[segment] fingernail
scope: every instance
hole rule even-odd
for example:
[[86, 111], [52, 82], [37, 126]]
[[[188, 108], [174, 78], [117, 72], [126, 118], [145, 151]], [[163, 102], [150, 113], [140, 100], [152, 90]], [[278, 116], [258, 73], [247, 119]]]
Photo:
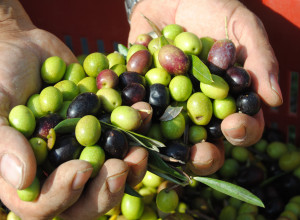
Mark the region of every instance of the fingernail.
[[73, 190], [77, 190], [83, 188], [86, 183], [90, 177], [92, 173], [93, 169], [94, 168], [89, 168], [87, 169], [82, 171], [78, 171], [75, 176], [73, 180], [72, 187]]
[[110, 177], [108, 177], [107, 181], [108, 187], [111, 193], [116, 193], [118, 192], [123, 188], [126, 181], [127, 175], [127, 169], [126, 171], [120, 174], [115, 175]]
[[276, 93], [281, 102], [282, 104], [283, 102], [283, 100], [281, 90], [279, 86], [278, 81], [275, 75], [271, 73], [270, 76], [270, 82], [272, 90]]
[[19, 189], [23, 182], [23, 171], [24, 167], [22, 162], [14, 155], [10, 154], [5, 154], [1, 157], [0, 168], [1, 175], [5, 180], [5, 181], [9, 183], [14, 187], [18, 189]]
[[246, 129], [242, 124], [241, 126], [229, 129], [226, 129], [224, 130], [225, 134], [235, 140], [244, 140], [246, 136]]

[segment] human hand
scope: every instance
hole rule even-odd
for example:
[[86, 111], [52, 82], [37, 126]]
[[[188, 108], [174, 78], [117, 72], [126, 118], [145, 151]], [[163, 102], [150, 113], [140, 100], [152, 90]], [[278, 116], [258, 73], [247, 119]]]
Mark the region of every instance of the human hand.
[[[257, 92], [263, 101], [270, 106], [279, 106], [283, 101], [280, 89], [277, 81], [278, 75], [278, 64], [272, 48], [268, 40], [267, 34], [261, 21], [239, 1], [235, 0], [200, 0], [178, 1], [143, 0], [136, 5], [131, 16], [131, 27], [128, 39], [129, 43], [133, 43], [139, 34], [152, 31], [151, 27], [141, 15], [145, 15], [161, 29], [168, 24], [176, 23], [184, 27], [186, 31], [190, 31], [201, 37], [209, 36], [215, 39], [223, 39], [226, 37], [225, 32], [225, 17], [228, 17], [228, 33], [229, 37], [235, 44], [237, 48], [237, 61], [243, 64], [245, 69], [251, 74], [253, 90]], [[224, 119], [221, 126], [224, 135], [228, 141], [235, 145], [242, 146], [249, 146], [255, 143], [261, 138], [264, 128], [264, 121], [262, 109], [256, 115], [250, 116], [240, 113], [233, 114]], [[195, 173], [203, 175], [209, 174], [216, 171], [222, 164], [224, 153], [222, 146], [219, 144], [214, 145], [206, 142], [202, 144], [192, 150], [192, 157], [190, 165]], [[201, 145], [206, 145], [205, 149]]]
[[39, 197], [34, 202], [25, 202], [19, 199], [16, 189], [24, 189], [31, 184], [36, 174], [36, 160], [30, 144], [24, 136], [10, 126], [7, 119], [10, 109], [19, 104], [25, 104], [29, 96], [38, 92], [41, 87], [40, 70], [43, 61], [50, 56], [60, 56], [67, 64], [77, 62], [76, 58], [68, 48], [55, 36], [34, 26], [18, 1], [13, 0], [0, 4], [0, 28], [1, 32], [0, 41], [0, 136], [0, 197], [2, 202], [11, 210], [23, 219], [51, 219], [60, 214], [65, 219], [93, 219], [105, 213], [119, 202], [123, 194], [125, 181], [132, 185], [139, 183], [146, 172], [147, 158], [147, 151], [139, 147], [132, 147], [124, 161], [115, 159], [106, 160], [98, 175], [87, 183], [92, 171], [92, 167], [88, 162], [79, 160], [68, 161], [57, 168], [43, 183]]

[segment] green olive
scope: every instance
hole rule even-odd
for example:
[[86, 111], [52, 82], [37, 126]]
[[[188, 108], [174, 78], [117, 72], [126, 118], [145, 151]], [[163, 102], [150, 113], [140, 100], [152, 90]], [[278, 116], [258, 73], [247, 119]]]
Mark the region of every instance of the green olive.
[[102, 166], [105, 160], [105, 153], [103, 149], [103, 148], [98, 145], [94, 145], [92, 146], [88, 146], [83, 149], [80, 155], [79, 159], [82, 160], [88, 161], [93, 167], [93, 171], [91, 175], [91, 178], [95, 177], [98, 173]]
[[30, 143], [34, 153], [37, 163], [37, 165], [41, 165], [46, 159], [48, 154], [48, 150], [46, 141], [43, 139], [39, 137], [34, 137], [30, 139], [29, 142]]
[[59, 89], [58, 89], [53, 86], [48, 86], [41, 91], [39, 99], [42, 111], [49, 113], [54, 113], [58, 111], [61, 107], [63, 102], [63, 96]]
[[125, 193], [123, 196], [121, 203], [121, 210], [123, 215], [128, 219], [138, 219], [142, 216], [144, 209], [144, 204], [142, 198], [133, 196], [130, 195]]
[[63, 96], [63, 100], [66, 101], [72, 101], [79, 93], [79, 89], [76, 84], [72, 81], [68, 80], [61, 80], [53, 86], [60, 90]]
[[55, 83], [61, 80], [63, 77], [65, 73], [66, 69], [66, 64], [63, 59], [57, 56], [53, 56], [48, 58], [44, 61], [44, 62], [41, 69], [41, 76], [44, 82], [52, 84], [53, 83]]
[[74, 82], [76, 84], [81, 80], [86, 77], [86, 74], [84, 70], [82, 65], [78, 63], [72, 63], [67, 66], [66, 71], [64, 77], [65, 80], [69, 80]]
[[110, 68], [109, 67], [109, 61], [105, 55], [99, 52], [95, 52], [90, 54], [85, 58], [85, 59], [83, 63], [83, 67], [87, 75], [93, 77], [97, 77], [97, 76], [102, 70]]
[[10, 211], [7, 216], [6, 220], [21, 220], [21, 218], [14, 213], [15, 212]]
[[27, 102], [26, 106], [32, 111], [35, 117], [35, 118], [39, 118], [46, 115], [46, 113], [42, 111], [39, 100], [40, 94], [35, 94], [31, 95], [27, 101]]
[[17, 193], [19, 197], [22, 201], [33, 201], [39, 196], [40, 190], [40, 183], [37, 177], [35, 177], [35, 178], [30, 186], [26, 188], [21, 190], [17, 190]]
[[96, 82], [96, 78], [94, 77], [88, 76], [90, 77], [86, 77], [79, 81], [77, 85], [79, 89], [80, 93], [91, 92], [96, 93], [98, 89], [97, 86]]
[[174, 189], [168, 190], [170, 189], [166, 188], [160, 191], [159, 192], [156, 197], [156, 204], [159, 210], [163, 211], [161, 212], [169, 213], [173, 211], [177, 208], [179, 202], [179, 198], [177, 193]]
[[36, 122], [35, 117], [31, 110], [29, 108], [24, 105], [17, 105], [10, 111], [9, 116], [9, 121], [10, 125], [20, 132], [26, 137], [30, 137], [34, 131], [36, 126]]
[[208, 84], [201, 82], [200, 83], [200, 87], [202, 92], [207, 96], [212, 99], [223, 99], [227, 97], [229, 90], [229, 86], [227, 82], [221, 77], [217, 75], [213, 74], [212, 75], [213, 82], [209, 84]]
[[101, 127], [100, 123], [96, 117], [92, 115], [85, 115], [87, 116], [83, 116], [78, 122], [75, 128], [75, 135], [77, 140], [81, 145], [86, 146], [90, 146], [96, 144], [100, 137], [101, 133]]

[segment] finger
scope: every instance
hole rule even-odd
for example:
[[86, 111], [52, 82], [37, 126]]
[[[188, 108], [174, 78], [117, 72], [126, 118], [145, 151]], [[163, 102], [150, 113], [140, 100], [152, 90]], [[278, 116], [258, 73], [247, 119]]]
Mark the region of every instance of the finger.
[[206, 176], [214, 173], [223, 165], [224, 161], [224, 147], [222, 143], [218, 143], [217, 145], [207, 142], [203, 142], [195, 144], [191, 148], [190, 161], [187, 163], [188, 167], [194, 174], [202, 176]]
[[129, 171], [127, 181], [131, 186], [134, 186], [141, 182], [147, 170], [148, 155], [148, 151], [144, 148], [142, 147], [134, 146], [132, 147], [131, 147], [127, 155], [124, 159], [124, 160], [127, 164], [129, 167]]
[[39, 196], [35, 201], [31, 202], [22, 201], [18, 196], [16, 190], [9, 185], [2, 181], [5, 188], [1, 190], [1, 200], [12, 210], [23, 219], [51, 219], [70, 206], [79, 198], [85, 184], [89, 178], [92, 172], [92, 167], [87, 161], [73, 160], [65, 163], [58, 167], [46, 180], [43, 184]]
[[249, 146], [256, 143], [262, 136], [264, 128], [264, 122], [263, 113], [261, 109], [256, 115], [252, 117], [248, 115], [241, 113], [235, 113], [227, 117], [222, 121], [221, 128], [224, 135], [228, 141], [234, 145], [241, 146]]
[[236, 12], [232, 19], [231, 25], [233, 34], [233, 38], [236, 37], [234, 40], [238, 39], [237, 56], [238, 60], [244, 63], [244, 68], [251, 74], [252, 80], [252, 85], [254, 89], [258, 93], [265, 103], [271, 106], [278, 106], [282, 104], [283, 100], [281, 91], [278, 82], [278, 74], [279, 70], [278, 63], [273, 50], [268, 40], [267, 33], [260, 19], [251, 12], [245, 8]]
[[128, 167], [126, 163], [121, 160], [115, 159], [109, 159], [104, 163], [97, 176], [89, 182], [89, 184], [84, 193], [74, 205], [60, 215], [64, 220], [71, 220], [75, 219], [79, 220], [94, 219], [104, 214], [120, 202], [124, 192], [125, 184], [128, 173]]
[[[62, 58], [66, 63], [67, 64], [78, 62], [78, 61], [75, 56], [70, 49], [70, 48], [65, 45], [60, 39], [51, 33], [48, 32], [40, 29], [34, 29], [36, 30], [31, 31], [35, 33], [30, 33], [30, 40], [34, 42], [40, 47], [42, 52], [41, 51], [40, 57], [41, 55], [42, 62], [51, 56], [58, 56]], [[41, 41], [40, 39], [49, 39], [47, 40]], [[47, 47], [47, 50], [43, 49]]]
[[19, 132], [13, 128], [7, 125], [0, 125], [0, 132], [1, 136], [0, 141], [0, 175], [2, 179], [16, 189], [22, 189], [28, 187], [32, 182], [35, 177], [36, 171], [36, 160], [34, 154], [30, 145], [26, 138]]
[[129, 35], [128, 40], [129, 43], [134, 43], [138, 35], [150, 32], [154, 30], [143, 16], [145, 16], [153, 22], [154, 22], [157, 27], [161, 30], [166, 24], [170, 24], [174, 23], [174, 15], [177, 9], [178, 3], [180, 1], [170, 0], [163, 3], [158, 0], [150, 1], [140, 1], [134, 8], [131, 18], [131, 22]]

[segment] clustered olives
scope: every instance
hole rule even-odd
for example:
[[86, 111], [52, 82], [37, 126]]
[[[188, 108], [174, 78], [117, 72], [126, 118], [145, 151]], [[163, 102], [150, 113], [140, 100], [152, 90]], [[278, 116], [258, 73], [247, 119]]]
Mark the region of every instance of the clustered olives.
[[[13, 108], [10, 113], [9, 118], [10, 125], [22, 133], [28, 139], [37, 137], [48, 144], [34, 144], [33, 148], [40, 167], [48, 173], [65, 161], [73, 159], [83, 159], [89, 161], [88, 154], [99, 154], [99, 164], [95, 161], [90, 161], [94, 168], [99, 170], [106, 157], [111, 157], [123, 159], [127, 154], [130, 142], [122, 130], [132, 131], [158, 140], [165, 143], [167, 147], [161, 153], [184, 164], [189, 160], [189, 148], [193, 145], [203, 141], [213, 141], [224, 137], [219, 126], [224, 118], [238, 111], [250, 115], [255, 115], [261, 108], [260, 98], [251, 88], [251, 78], [248, 72], [242, 67], [236, 65], [236, 48], [232, 41], [228, 39], [216, 40], [208, 37], [200, 38], [193, 33], [184, 31], [179, 25], [173, 24], [162, 29], [162, 36], [154, 38], [147, 34], [140, 35], [134, 44], [127, 48], [126, 53], [114, 52], [107, 55], [97, 52], [87, 55], [81, 64], [75, 63], [68, 65], [59, 57], [55, 56], [47, 58], [44, 62], [41, 69], [41, 77], [44, 81], [44, 85], [39, 94], [33, 94], [25, 105], [20, 105]], [[202, 66], [208, 69], [210, 81], [200, 81], [193, 75], [192, 56], [197, 58]], [[67, 126], [64, 131], [55, 133], [53, 128], [66, 119], [78, 119], [75, 129]], [[121, 129], [108, 129], [101, 126], [103, 122], [111, 124]], [[84, 156], [81, 155], [84, 150]]]
[[[225, 220], [234, 219], [240, 220], [247, 219], [257, 219], [262, 220], [275, 219], [279, 220], [288, 219], [299, 219], [300, 215], [300, 151], [295, 145], [281, 141], [268, 139], [266, 134], [259, 142], [247, 148], [235, 146], [225, 140], [225, 147], [226, 159], [222, 168], [210, 177], [231, 182], [244, 187], [260, 198], [265, 203], [265, 208], [261, 208], [226, 195], [211, 188], [199, 182], [193, 181], [186, 187], [178, 186], [174, 188], [174, 183], [156, 175], [148, 170], [141, 183], [136, 186], [135, 188], [143, 198], [133, 197], [127, 194], [123, 195], [122, 203], [106, 213], [107, 218], [117, 217], [117, 219], [124, 217], [128, 219], [213, 219]], [[167, 144], [170, 146], [180, 148], [181, 143], [171, 143]]]

